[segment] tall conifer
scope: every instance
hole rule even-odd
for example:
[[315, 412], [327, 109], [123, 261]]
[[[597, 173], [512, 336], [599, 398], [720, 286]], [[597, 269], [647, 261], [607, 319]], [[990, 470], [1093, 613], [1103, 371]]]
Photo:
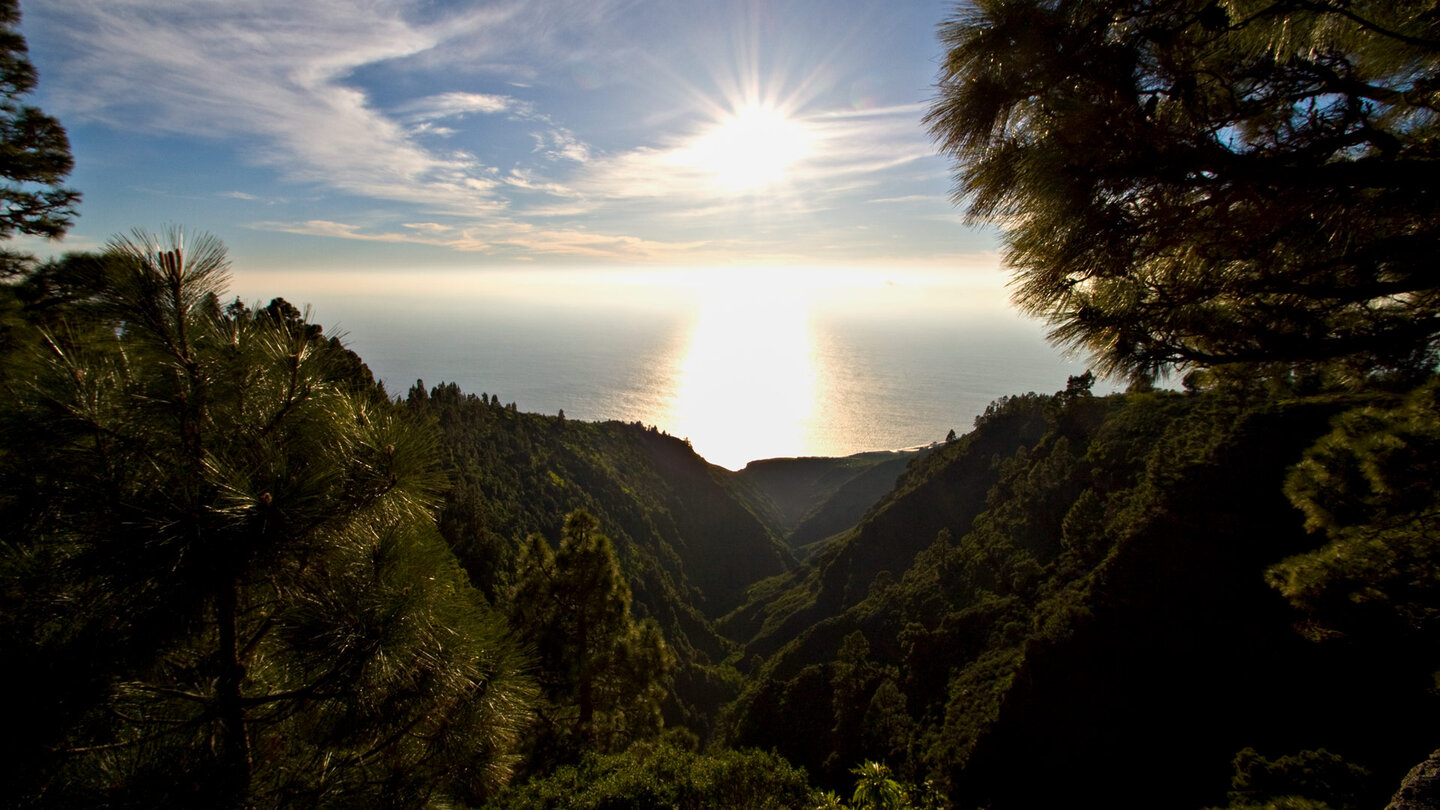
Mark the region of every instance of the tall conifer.
[[421, 806], [437, 795], [477, 801], [504, 781], [527, 712], [529, 688], [502, 622], [481, 603], [434, 530], [434, 436], [356, 387], [337, 346], [266, 311], [219, 307], [227, 267], [223, 246], [211, 237], [183, 239], [178, 230], [162, 240], [143, 233], [114, 241], [104, 257], [108, 273], [88, 312], [47, 331], [25, 373], [10, 375], [0, 473], [10, 497], [1, 501], [6, 635], [35, 690], [7, 783], [19, 796], [60, 806]]

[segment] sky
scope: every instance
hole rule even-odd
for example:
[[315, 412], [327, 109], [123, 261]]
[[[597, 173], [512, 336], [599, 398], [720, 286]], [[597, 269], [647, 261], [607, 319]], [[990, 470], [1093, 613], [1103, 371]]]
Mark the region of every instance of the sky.
[[77, 166], [68, 184], [84, 193], [79, 219], [60, 249], [89, 249], [135, 227], [157, 232], [171, 225], [213, 233], [228, 245], [237, 273], [339, 273], [576, 268], [904, 268], [966, 274], [1000, 285], [995, 233], [964, 225], [951, 199], [952, 172], [921, 121], [934, 94], [940, 48], [935, 27], [954, 11], [952, 2], [836, 0], [530, 0], [22, 0], [22, 28], [41, 78], [34, 100], [68, 129]]

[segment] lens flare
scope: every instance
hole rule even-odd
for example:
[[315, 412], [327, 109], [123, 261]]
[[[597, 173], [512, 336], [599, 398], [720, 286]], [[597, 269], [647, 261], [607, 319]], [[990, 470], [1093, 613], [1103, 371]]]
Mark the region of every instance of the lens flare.
[[720, 121], [691, 148], [691, 159], [696, 166], [711, 173], [717, 187], [730, 192], [746, 192], [774, 184], [784, 179], [787, 171], [807, 154], [810, 148], [811, 137], [804, 124], [789, 117], [774, 107], [752, 106], [740, 110]]

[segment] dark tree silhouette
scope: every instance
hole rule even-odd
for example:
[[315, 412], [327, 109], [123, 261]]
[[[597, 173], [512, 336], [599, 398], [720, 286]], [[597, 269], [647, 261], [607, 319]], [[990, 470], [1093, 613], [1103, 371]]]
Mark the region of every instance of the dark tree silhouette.
[[438, 797], [478, 804], [503, 781], [528, 710], [529, 686], [501, 616], [485, 608], [437, 534], [431, 513], [438, 494], [433, 432], [359, 391], [341, 350], [305, 324], [274, 317], [286, 308], [221, 310], [226, 254], [214, 238], [181, 240], [178, 232], [163, 240], [142, 233], [113, 242], [104, 259], [107, 272], [87, 307], [40, 330], [24, 372], [5, 375], [0, 462], [0, 654], [28, 665], [16, 672], [29, 698], [12, 716], [3, 773], [12, 796], [26, 806], [425, 806]]
[[1052, 339], [1093, 353], [1100, 370], [1145, 378], [1162, 368], [1261, 361], [1294, 368], [1339, 361], [1358, 374], [1379, 367], [1411, 369], [1430, 365], [1440, 327], [1440, 278], [1433, 270], [1440, 247], [1440, 31], [1430, 3], [1199, 0], [1153, 3], [1115, 1], [981, 0], [943, 24], [941, 37], [949, 48], [928, 125], [958, 166], [958, 191], [972, 220], [1002, 225], [1019, 306], [1053, 324]]
[[661, 725], [660, 705], [665, 695], [664, 683], [674, 661], [654, 620], [634, 621], [630, 613], [631, 596], [609, 538], [600, 532], [595, 517], [578, 510], [566, 518], [560, 544], [554, 552], [539, 535], [530, 537], [519, 562], [519, 578], [511, 604], [512, 620], [521, 634], [538, 645], [542, 670], [541, 683], [546, 701], [541, 705], [542, 725], [536, 751], [538, 759], [568, 756], [581, 750], [614, 751], [659, 732]]
[[57, 238], [71, 226], [81, 194], [60, 185], [74, 166], [66, 131], [58, 121], [35, 107], [22, 103], [19, 99], [34, 90], [37, 74], [27, 55], [27, 43], [16, 29], [21, 18], [17, 0], [0, 0], [0, 238], [8, 238], [18, 233]]

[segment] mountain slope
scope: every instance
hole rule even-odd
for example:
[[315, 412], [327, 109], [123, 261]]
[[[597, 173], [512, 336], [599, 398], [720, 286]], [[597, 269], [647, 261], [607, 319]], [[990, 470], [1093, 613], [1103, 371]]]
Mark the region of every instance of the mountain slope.
[[933, 448], [882, 453], [862, 453], [840, 458], [772, 458], [747, 464], [740, 472], [740, 479], [749, 481], [774, 504], [780, 535], [792, 549], [801, 549], [851, 528], [883, 497], [888, 495], [905, 469]]
[[404, 407], [440, 426], [443, 467], [451, 482], [439, 515], [439, 528], [478, 587], [493, 601], [505, 601], [515, 580], [516, 552], [527, 535], [538, 533], [555, 543], [566, 515], [579, 508], [591, 512], [613, 541], [631, 588], [637, 618], [656, 617], [679, 662], [670, 720], [703, 727], [712, 707], [735, 693], [734, 677], [714, 667], [733, 653], [733, 644], [716, 632], [710, 619], [734, 605], [751, 582], [783, 572], [795, 564], [791, 555], [737, 493], [746, 487], [729, 471], [704, 462], [685, 442], [637, 424], [578, 422], [523, 412], [492, 397], [462, 393], [453, 383], [428, 389], [419, 382], [410, 392]]
[[[1132, 807], [1221, 805], [1236, 753], [1252, 747], [1268, 758], [1321, 748], [1369, 770], [1365, 802], [1380, 804], [1408, 767], [1434, 748], [1427, 730], [1440, 715], [1423, 667], [1391, 648], [1377, 668], [1378, 649], [1359, 641], [1315, 645], [1294, 631], [1295, 614], [1263, 580], [1265, 567], [1314, 544], [1280, 490], [1284, 474], [1339, 409], [1335, 402], [1278, 402], [1256, 395], [1160, 393], [1108, 397], [1060, 396], [1022, 402], [1019, 410], [1041, 416], [1041, 434], [1008, 454], [983, 458], [973, 451], [1001, 426], [983, 418], [966, 447], [938, 453], [916, 468], [835, 552], [753, 590], [769, 598], [726, 617], [729, 631], [766, 619], [747, 651], [763, 656], [725, 722], [730, 743], [774, 748], [833, 787], [845, 785], [850, 767], [865, 759], [885, 760], [905, 778], [936, 780], [957, 804], [1021, 808], [1077, 802]], [[903, 518], [930, 543], [902, 568], [894, 568]], [[941, 494], [956, 519], [975, 506], [965, 531], [934, 531]], [[983, 496], [966, 486], [989, 479]], [[1002, 432], [1015, 438], [1022, 419]]]
[[750, 483], [762, 498], [755, 504], [756, 511], [769, 517], [780, 535], [792, 549], [823, 539], [855, 525], [869, 507], [890, 491], [908, 465], [927, 450], [861, 453], [839, 458], [814, 457], [780, 458], [752, 461], [737, 474], [740, 479]]
[[747, 639], [746, 655], [771, 653], [816, 622], [835, 615], [864, 599], [876, 576], [885, 571], [896, 577], [910, 567], [916, 553], [931, 544], [941, 529], [960, 535], [984, 506], [986, 493], [997, 476], [990, 460], [1011, 454], [1019, 447], [1040, 437], [1045, 429], [1042, 398], [1028, 395], [1003, 399], [989, 409], [979, 429], [916, 460], [884, 499], [872, 506], [858, 526], [823, 549], [803, 567], [755, 586], [747, 603], [721, 620], [721, 629], [732, 638]]

